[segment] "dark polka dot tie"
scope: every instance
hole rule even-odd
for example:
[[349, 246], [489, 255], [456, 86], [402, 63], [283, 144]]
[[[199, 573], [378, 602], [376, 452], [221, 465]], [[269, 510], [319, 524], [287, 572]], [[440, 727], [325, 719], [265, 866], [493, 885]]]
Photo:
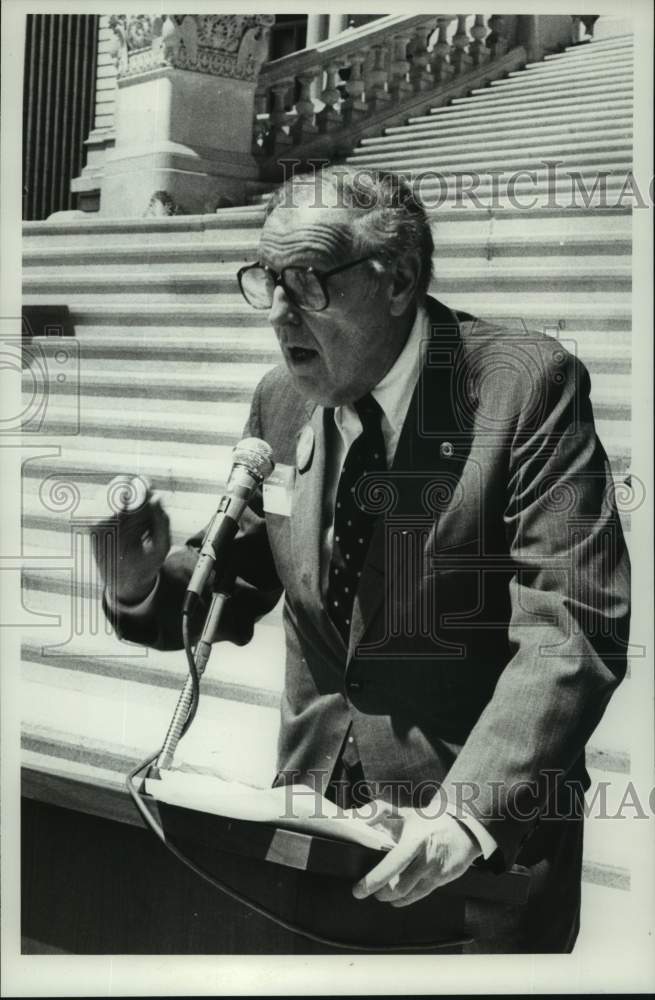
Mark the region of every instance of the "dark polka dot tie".
[[352, 444], [346, 456], [339, 480], [335, 502], [332, 552], [329, 570], [327, 599], [328, 613], [348, 645], [353, 605], [364, 563], [378, 515], [365, 513], [357, 499], [357, 484], [363, 475], [386, 470], [385, 444], [381, 428], [382, 410], [370, 392], [353, 404], [363, 425], [363, 431]]

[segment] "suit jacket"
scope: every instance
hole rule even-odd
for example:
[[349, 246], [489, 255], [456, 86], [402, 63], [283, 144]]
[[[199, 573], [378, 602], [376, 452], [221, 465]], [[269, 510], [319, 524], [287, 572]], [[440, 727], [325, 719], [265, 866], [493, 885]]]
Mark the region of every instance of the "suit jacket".
[[[362, 483], [365, 500], [379, 515], [356, 597], [348, 649], [324, 609], [320, 589], [319, 562], [328, 411], [301, 398], [283, 365], [266, 374], [255, 392], [246, 432], [271, 444], [276, 461], [294, 467], [300, 434], [304, 461], [297, 471], [291, 516], [263, 513], [261, 494], [254, 498], [232, 550], [239, 580], [224, 623], [224, 638], [248, 642], [256, 618], [275, 604], [283, 588], [287, 675], [282, 699], [277, 780], [326, 780], [335, 765], [351, 722], [365, 776], [383, 797], [424, 805], [440, 783], [452, 801], [463, 801], [497, 840], [499, 866], [511, 865], [540, 817], [573, 784], [586, 781], [584, 746], [625, 671], [628, 624], [628, 558], [615, 505], [607, 456], [595, 433], [586, 368], [557, 341], [545, 335], [494, 328], [428, 299], [432, 333], [391, 470], [381, 480]], [[155, 604], [145, 618], [107, 612], [123, 637], [161, 648], [180, 648], [179, 608], [202, 534], [166, 559]]]

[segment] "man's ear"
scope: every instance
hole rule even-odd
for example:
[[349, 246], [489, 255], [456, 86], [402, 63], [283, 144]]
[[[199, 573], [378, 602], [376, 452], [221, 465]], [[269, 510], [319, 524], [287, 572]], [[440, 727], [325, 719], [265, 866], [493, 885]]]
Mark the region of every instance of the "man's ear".
[[390, 309], [392, 315], [400, 316], [404, 313], [416, 297], [421, 270], [421, 264], [418, 254], [408, 254], [394, 262], [393, 280], [390, 289]]

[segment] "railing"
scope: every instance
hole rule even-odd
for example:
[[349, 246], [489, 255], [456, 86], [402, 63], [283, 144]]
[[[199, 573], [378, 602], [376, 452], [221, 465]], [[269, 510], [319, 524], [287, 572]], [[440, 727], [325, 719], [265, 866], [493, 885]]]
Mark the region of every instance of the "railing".
[[356, 29], [350, 29], [335, 38], [264, 65], [259, 76], [255, 102], [254, 151], [263, 156], [275, 156], [311, 142], [320, 136], [336, 136], [409, 101], [414, 97], [447, 87], [451, 82], [501, 58], [516, 42], [518, 17], [463, 15], [389, 15]]

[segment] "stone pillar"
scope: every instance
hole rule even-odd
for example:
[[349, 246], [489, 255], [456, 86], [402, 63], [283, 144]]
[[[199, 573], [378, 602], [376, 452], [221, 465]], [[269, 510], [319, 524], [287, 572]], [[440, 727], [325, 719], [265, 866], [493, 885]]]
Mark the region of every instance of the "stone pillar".
[[328, 38], [330, 16], [326, 14], [309, 14], [307, 21], [306, 47], [310, 48], [314, 46], [318, 43]]
[[344, 31], [348, 28], [349, 18], [347, 14], [329, 14], [329, 30], [328, 37], [331, 39]]
[[517, 32], [516, 43], [525, 46], [529, 61], [535, 62], [541, 60], [545, 55], [560, 51], [566, 46], [571, 44], [572, 22], [571, 15], [525, 15], [517, 17]]
[[258, 168], [252, 153], [252, 126], [256, 80], [262, 63], [268, 58], [269, 30], [274, 21], [273, 15], [168, 15], [161, 17], [121, 15], [111, 19], [117, 39], [115, 54], [118, 71], [118, 87], [115, 117], [116, 147], [107, 154], [101, 188], [100, 215], [110, 217], [139, 217], [145, 214], [211, 213], [222, 204], [244, 203], [248, 181], [258, 180]]

